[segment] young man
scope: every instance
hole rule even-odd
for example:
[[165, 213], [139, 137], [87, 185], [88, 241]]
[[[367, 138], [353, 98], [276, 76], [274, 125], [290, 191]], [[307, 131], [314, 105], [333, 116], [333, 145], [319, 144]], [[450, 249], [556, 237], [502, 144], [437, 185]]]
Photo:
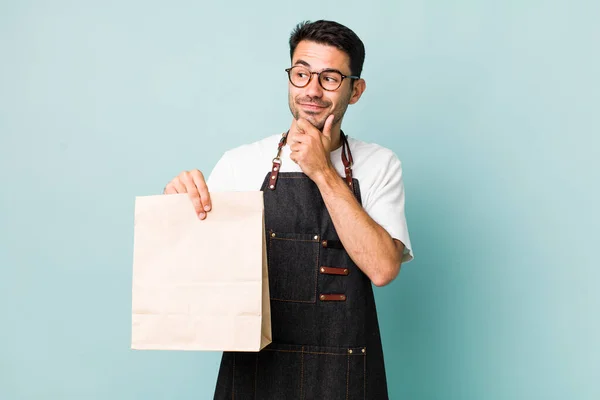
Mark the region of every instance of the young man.
[[399, 272], [401, 264], [413, 258], [404, 212], [404, 194], [401, 163], [389, 149], [350, 138], [341, 131], [342, 120], [348, 106], [357, 102], [367, 87], [361, 76], [365, 53], [362, 41], [347, 27], [331, 21], [298, 24], [290, 38], [291, 67], [286, 70], [289, 80], [289, 105], [293, 118], [288, 132], [227, 151], [214, 168], [207, 183], [199, 170], [184, 171], [166, 186], [165, 193], [188, 193], [200, 218], [205, 219], [211, 208], [209, 191], [263, 190], [264, 196], [271, 303], [273, 343], [259, 353], [223, 353], [214, 399], [388, 399], [388, 394], [382, 349], [372, 285], [382, 286], [391, 282]]

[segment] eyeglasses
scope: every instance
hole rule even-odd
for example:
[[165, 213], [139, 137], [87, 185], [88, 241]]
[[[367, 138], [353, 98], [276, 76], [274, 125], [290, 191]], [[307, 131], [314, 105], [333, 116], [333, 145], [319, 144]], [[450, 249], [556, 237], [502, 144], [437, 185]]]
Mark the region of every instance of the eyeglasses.
[[296, 87], [301, 88], [306, 87], [311, 81], [313, 74], [317, 75], [319, 83], [324, 90], [331, 91], [336, 91], [341, 85], [344, 78], [357, 79], [361, 78], [357, 76], [350, 76], [344, 75], [339, 71], [332, 69], [327, 69], [320, 72], [312, 72], [307, 68], [303, 66], [295, 66], [284, 70], [288, 73], [290, 83]]

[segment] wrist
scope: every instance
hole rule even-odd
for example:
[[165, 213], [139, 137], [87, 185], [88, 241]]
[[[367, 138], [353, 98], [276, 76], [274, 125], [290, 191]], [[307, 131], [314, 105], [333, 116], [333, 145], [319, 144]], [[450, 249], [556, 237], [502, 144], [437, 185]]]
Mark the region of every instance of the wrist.
[[317, 186], [321, 192], [326, 191], [332, 190], [337, 182], [339, 184], [340, 178], [335, 169], [331, 164], [328, 167], [318, 172], [315, 177], [314, 181]]

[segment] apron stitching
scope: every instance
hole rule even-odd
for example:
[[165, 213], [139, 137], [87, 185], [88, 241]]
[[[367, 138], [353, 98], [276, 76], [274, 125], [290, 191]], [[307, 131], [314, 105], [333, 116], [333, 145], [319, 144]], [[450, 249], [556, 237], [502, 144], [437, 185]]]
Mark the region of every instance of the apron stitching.
[[317, 301], [311, 301], [293, 300], [287, 300], [283, 299], [271, 298], [271, 300], [278, 301], [286, 302], [303, 303], [308, 303], [312, 304], [316, 302]]
[[347, 357], [348, 364], [347, 369], [347, 377], [346, 394], [346, 400], [348, 400], [349, 396], [349, 384], [350, 366], [350, 354], [348, 354]]
[[320, 248], [318, 246], [317, 248], [316, 262], [315, 271], [315, 298], [314, 296], [315, 304], [317, 299], [318, 279], [319, 259], [320, 252]]
[[280, 238], [276, 238], [278, 237], [271, 239], [273, 240], [284, 240], [300, 242], [314, 242], [314, 240], [302, 239], [296, 239]]
[[[305, 351], [292, 350], [274, 349], [268, 349], [266, 348], [261, 351], [283, 352], [290, 353], [315, 354], [318, 355], [322, 355], [343, 356], [348, 354], [345, 353], [335, 353], [327, 352]], [[351, 355], [347, 355], [353, 357], [358, 356], [363, 356], [364, 358], [364, 355], [360, 354], [353, 354]]]
[[233, 371], [232, 376], [233, 374], [232, 381], [232, 400], [234, 399], [235, 383], [235, 353], [233, 353]]
[[303, 393], [303, 371], [304, 362], [303, 364], [304, 358], [304, 346], [302, 346], [301, 357], [301, 372], [300, 391], [300, 398], [301, 400], [304, 398]]
[[[269, 235], [269, 243], [267, 255], [267, 263], [269, 271], [268, 270], [270, 276], [271, 257], [271, 252], [273, 244], [271, 235]], [[269, 293], [271, 293], [272, 292], [270, 288]], [[270, 299], [272, 300], [271, 296]]]
[[364, 386], [363, 384], [364, 390], [364, 399], [366, 400], [366, 354], [364, 357]]
[[271, 261], [270, 262], [271, 257], [272, 241], [271, 235], [269, 235], [269, 245], [267, 257], [268, 266], [270, 269]]

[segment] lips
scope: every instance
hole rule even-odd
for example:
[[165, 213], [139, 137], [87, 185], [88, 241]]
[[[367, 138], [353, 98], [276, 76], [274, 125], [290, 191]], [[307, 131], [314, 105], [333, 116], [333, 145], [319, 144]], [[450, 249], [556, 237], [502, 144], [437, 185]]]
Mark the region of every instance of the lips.
[[306, 109], [317, 111], [319, 111], [327, 107], [325, 106], [324, 106], [312, 103], [299, 103], [299, 105]]

